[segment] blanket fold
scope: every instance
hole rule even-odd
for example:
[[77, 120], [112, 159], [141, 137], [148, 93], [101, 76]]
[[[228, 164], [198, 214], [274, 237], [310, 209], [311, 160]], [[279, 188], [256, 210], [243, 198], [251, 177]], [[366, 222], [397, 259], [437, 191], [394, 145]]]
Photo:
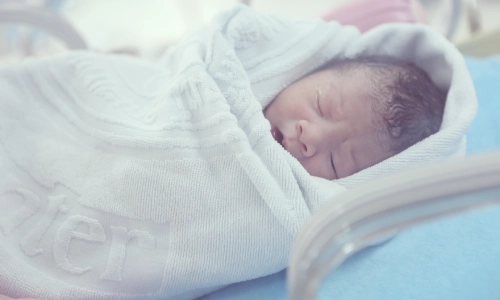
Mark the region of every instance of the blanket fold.
[[[242, 5], [217, 17], [212, 24], [168, 51], [158, 65], [128, 57], [77, 52], [0, 68], [0, 261], [0, 291], [12, 297], [33, 297], [53, 299], [192, 299], [229, 284], [275, 273], [285, 268], [293, 239], [303, 223], [321, 203], [358, 183], [379, 175], [461, 153], [465, 130], [476, 112], [473, 89], [460, 56], [445, 40], [426, 29], [405, 27], [402, 34], [390, 27], [362, 36], [356, 29], [319, 21], [295, 21], [256, 12]], [[269, 124], [261, 112], [282, 88], [333, 59], [366, 55], [369, 51], [413, 60], [427, 71], [437, 84], [450, 89], [442, 130], [436, 135], [389, 160], [344, 180], [333, 182], [309, 176], [299, 163], [272, 138]], [[396, 36], [395, 41], [387, 42], [388, 36]], [[416, 47], [414, 52], [405, 51], [409, 47]]]

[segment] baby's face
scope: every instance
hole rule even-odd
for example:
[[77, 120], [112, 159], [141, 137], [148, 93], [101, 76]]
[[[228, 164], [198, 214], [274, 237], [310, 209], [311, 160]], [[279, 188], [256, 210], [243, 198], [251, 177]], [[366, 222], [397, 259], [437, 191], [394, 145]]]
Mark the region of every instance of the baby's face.
[[325, 70], [310, 75], [292, 84], [283, 90], [264, 111], [265, 116], [272, 125], [271, 134], [290, 154], [296, 158], [311, 175], [328, 179], [336, 179], [345, 177], [376, 164], [391, 156], [387, 148], [378, 136], [380, 135], [376, 124], [383, 124], [372, 110], [372, 99], [370, 95], [370, 81], [362, 70], [352, 70], [346, 77], [337, 72]]

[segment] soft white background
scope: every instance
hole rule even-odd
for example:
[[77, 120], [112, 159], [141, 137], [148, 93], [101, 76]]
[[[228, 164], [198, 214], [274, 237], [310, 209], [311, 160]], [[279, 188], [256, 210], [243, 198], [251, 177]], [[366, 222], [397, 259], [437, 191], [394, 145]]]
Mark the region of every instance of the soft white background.
[[[109, 51], [131, 49], [144, 57], [153, 57], [170, 45], [178, 41], [191, 32], [207, 24], [214, 15], [219, 11], [230, 8], [241, 0], [66, 0], [58, 10], [77, 30], [86, 42], [90, 49], [100, 51]], [[275, 12], [294, 17], [311, 18], [325, 13], [352, 0], [251, 0], [251, 6], [259, 10]], [[500, 0], [477, 0], [482, 13], [483, 32], [500, 27]], [[13, 41], [13, 37], [7, 35], [0, 24], [0, 62], [17, 60], [23, 54], [17, 55], [18, 50], [24, 46], [23, 41]], [[443, 15], [437, 4], [447, 0], [420, 0], [428, 10], [428, 15], [434, 22]], [[463, 14], [461, 22], [457, 32], [454, 36], [453, 41], [458, 42], [464, 41], [470, 37], [465, 14]], [[43, 50], [37, 51], [42, 55], [59, 51], [63, 48], [61, 44], [54, 46], [55, 42], [48, 42], [44, 39], [36, 45]], [[7, 3], [39, 5], [45, 0], [0, 0], [0, 5]], [[17, 34], [21, 35], [23, 30], [18, 30]], [[374, 3], [382, 0], [373, 0]], [[471, 0], [462, 0], [466, 2]]]
[[[208, 23], [216, 12], [232, 7], [239, 0], [74, 0], [68, 2], [64, 10], [65, 14], [84, 37], [91, 47], [102, 49], [108, 49], [125, 46], [135, 46], [146, 52], [161, 45], [176, 42], [188, 33]], [[288, 16], [309, 18], [317, 16], [339, 6], [349, 2], [351, 0], [252, 0], [250, 5], [259, 10], [277, 12]], [[485, 30], [496, 27], [500, 27], [500, 0], [479, 0]], [[420, 1], [429, 9], [429, 16], [433, 19], [438, 18], [435, 13], [440, 14], [438, 0], [424, 0]], [[465, 14], [454, 40], [460, 40], [465, 39], [469, 36]]]

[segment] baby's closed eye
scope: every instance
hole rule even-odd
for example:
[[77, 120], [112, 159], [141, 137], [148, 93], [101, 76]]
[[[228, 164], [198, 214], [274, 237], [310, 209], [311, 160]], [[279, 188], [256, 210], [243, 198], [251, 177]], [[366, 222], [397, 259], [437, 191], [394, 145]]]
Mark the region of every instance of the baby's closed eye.
[[336, 168], [335, 169], [335, 164], [333, 158], [333, 153], [330, 153], [330, 160], [331, 168], [332, 168], [336, 179], [338, 179], [339, 178]]

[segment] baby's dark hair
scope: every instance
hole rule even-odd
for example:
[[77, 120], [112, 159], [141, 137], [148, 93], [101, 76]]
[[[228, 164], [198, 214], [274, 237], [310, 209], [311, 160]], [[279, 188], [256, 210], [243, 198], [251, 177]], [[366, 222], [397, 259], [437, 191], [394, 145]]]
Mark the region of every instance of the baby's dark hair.
[[348, 76], [349, 70], [363, 70], [367, 72], [367, 76], [371, 81], [374, 91], [372, 96], [375, 100], [372, 105], [373, 110], [380, 116], [384, 126], [380, 126], [380, 137], [386, 141], [389, 136], [389, 150], [394, 154], [400, 153], [409, 147], [437, 132], [441, 126], [446, 98], [446, 93], [439, 89], [425, 72], [413, 64], [405, 62], [397, 62], [393, 60], [377, 57], [379, 58], [367, 58], [352, 60], [346, 60], [329, 64], [326, 68], [340, 71]]

